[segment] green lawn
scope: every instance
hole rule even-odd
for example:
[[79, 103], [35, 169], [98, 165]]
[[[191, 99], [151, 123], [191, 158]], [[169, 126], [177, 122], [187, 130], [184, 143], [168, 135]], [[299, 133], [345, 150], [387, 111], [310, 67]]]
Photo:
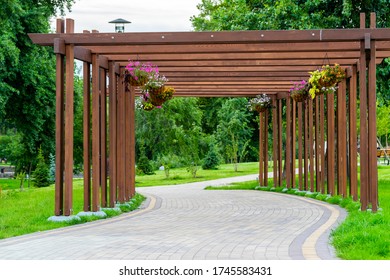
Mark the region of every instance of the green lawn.
[[[170, 170], [169, 178], [166, 178], [164, 171], [156, 171], [156, 174], [152, 175], [148, 175], [136, 176], [136, 187], [156, 186], [181, 184], [202, 181], [239, 176], [254, 174], [258, 174], [258, 168], [259, 164], [256, 162], [252, 162], [248, 163], [240, 163], [238, 166], [238, 170], [236, 173], [234, 170], [233, 164], [224, 164], [219, 166], [218, 170], [204, 170], [200, 168], [197, 174], [196, 178], [193, 178], [189, 172], [187, 172], [186, 168], [179, 168]], [[272, 168], [269, 168], [269, 171], [272, 171]]]
[[[0, 195], [0, 239], [21, 235], [34, 232], [47, 230], [71, 225], [77, 222], [64, 223], [56, 223], [47, 221], [48, 218], [54, 214], [54, 186], [43, 188], [28, 188], [23, 191], [15, 190], [2, 191]], [[73, 199], [74, 197], [73, 206], [75, 215], [83, 210], [83, 180], [75, 180], [74, 184]], [[123, 212], [127, 212], [139, 207], [144, 198], [140, 195], [137, 195], [131, 208], [125, 209], [120, 208]], [[81, 223], [96, 219], [96, 217], [82, 217]], [[116, 211], [106, 211], [108, 217], [117, 215]]]

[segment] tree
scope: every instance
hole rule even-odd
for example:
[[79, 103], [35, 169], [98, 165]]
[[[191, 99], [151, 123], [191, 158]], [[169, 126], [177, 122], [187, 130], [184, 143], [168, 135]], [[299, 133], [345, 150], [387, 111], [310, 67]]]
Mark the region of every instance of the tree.
[[199, 15], [191, 17], [192, 24], [197, 31], [208, 30], [212, 31], [227, 30], [268, 30], [299, 29], [336, 28], [358, 28], [360, 25], [360, 13], [366, 13], [367, 17], [371, 11], [377, 13], [377, 27], [387, 27], [390, 23], [390, 7], [387, 0], [379, 0], [375, 1], [369, 0], [315, 0], [278, 0], [280, 1], [268, 0], [259, 1], [251, 0], [203, 0], [198, 6]]
[[51, 48], [44, 48], [33, 44], [29, 38], [27, 33], [47, 33], [50, 28], [49, 19], [59, 11], [62, 12], [73, 4], [74, 0], [8, 0], [2, 2], [0, 12], [0, 117], [10, 126], [16, 128], [22, 138], [21, 142], [24, 150], [24, 164], [19, 166], [20, 170], [28, 170], [29, 166], [33, 163], [38, 151], [38, 147], [42, 147], [43, 153], [48, 154], [54, 151], [55, 89], [55, 62], [53, 53]]
[[33, 175], [33, 182], [34, 186], [39, 187], [46, 187], [50, 185], [50, 178], [49, 169], [45, 161], [41, 148], [39, 148], [39, 150], [37, 158], [38, 162], [37, 166], [32, 175]]
[[216, 139], [218, 140], [221, 150], [225, 151], [226, 161], [227, 163], [229, 161], [233, 163], [237, 172], [238, 163], [243, 160], [248, 144], [252, 135], [253, 129], [249, 126], [251, 114], [247, 108], [247, 98], [229, 98], [224, 103], [218, 113], [219, 123], [216, 134]]
[[175, 98], [165, 103], [163, 107], [149, 112], [141, 109], [136, 109], [136, 136], [137, 156], [139, 159], [141, 143], [145, 148], [145, 154], [148, 159], [157, 161], [165, 156], [174, 157], [176, 156], [182, 160], [176, 164], [183, 166], [187, 166], [188, 162], [194, 160], [203, 151], [203, 147], [201, 123], [202, 112], [197, 105], [197, 98]]

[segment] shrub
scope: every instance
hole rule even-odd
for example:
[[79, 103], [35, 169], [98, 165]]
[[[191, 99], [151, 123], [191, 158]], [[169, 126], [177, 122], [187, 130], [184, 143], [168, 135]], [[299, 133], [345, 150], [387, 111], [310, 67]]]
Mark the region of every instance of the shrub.
[[45, 161], [42, 153], [42, 149], [40, 147], [39, 152], [37, 158], [38, 162], [37, 166], [32, 175], [33, 179], [33, 184], [37, 187], [46, 187], [50, 185], [50, 178], [49, 169]]
[[214, 170], [218, 169], [220, 158], [215, 145], [211, 144], [208, 152], [203, 160], [202, 168], [205, 170]]

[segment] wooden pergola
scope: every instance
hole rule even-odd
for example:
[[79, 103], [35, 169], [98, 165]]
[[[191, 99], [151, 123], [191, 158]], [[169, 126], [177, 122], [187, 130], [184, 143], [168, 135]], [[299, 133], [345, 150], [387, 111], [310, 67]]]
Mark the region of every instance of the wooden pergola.
[[[129, 200], [135, 192], [135, 96], [139, 93], [137, 88], [131, 87], [127, 93], [124, 84], [124, 66], [131, 60], [149, 61], [159, 66], [159, 70], [169, 79], [169, 85], [176, 89], [176, 96], [189, 97], [252, 97], [260, 93], [266, 93], [272, 96], [273, 108], [268, 112], [260, 113], [259, 136], [259, 185], [268, 185], [268, 122], [272, 123], [272, 149], [274, 186], [281, 186], [285, 179], [287, 187], [336, 195], [351, 196], [357, 201], [359, 193], [363, 211], [370, 207], [374, 212], [378, 208], [376, 142], [376, 65], [390, 55], [390, 29], [376, 29], [375, 14], [371, 14], [370, 27], [366, 28], [365, 15], [361, 14], [361, 29], [264, 31], [127, 33], [74, 32], [73, 19], [57, 19], [57, 34], [28, 34], [34, 43], [44, 46], [53, 46], [57, 59], [56, 109], [56, 180], [55, 215], [72, 215], [73, 159], [74, 59], [83, 61], [84, 94], [84, 211], [98, 212], [101, 207], [111, 207]], [[325, 63], [337, 63], [347, 70], [347, 78], [340, 83], [336, 93], [318, 97], [304, 104], [293, 101], [287, 94], [293, 82], [308, 79], [309, 73]], [[360, 144], [357, 133], [357, 115], [360, 115]], [[286, 177], [282, 176], [282, 161], [286, 161]], [[358, 153], [360, 157], [360, 172], [358, 172]], [[284, 128], [282, 118], [287, 121]], [[282, 136], [285, 129], [286, 141]], [[360, 190], [358, 182], [360, 175]]]

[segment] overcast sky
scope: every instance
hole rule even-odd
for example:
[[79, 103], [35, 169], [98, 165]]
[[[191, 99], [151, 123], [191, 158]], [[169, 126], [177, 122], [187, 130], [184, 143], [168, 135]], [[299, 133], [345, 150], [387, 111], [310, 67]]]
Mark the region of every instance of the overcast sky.
[[190, 17], [199, 14], [196, 6], [202, 0], [76, 0], [71, 12], [67, 12], [65, 18], [71, 18], [75, 20], [75, 32], [81, 32], [84, 30], [90, 30], [95, 29], [101, 32], [114, 32], [114, 25], [107, 22], [118, 18], [122, 18], [133, 23], [126, 25], [126, 31], [130, 32], [177, 31], [188, 31], [192, 30]]

